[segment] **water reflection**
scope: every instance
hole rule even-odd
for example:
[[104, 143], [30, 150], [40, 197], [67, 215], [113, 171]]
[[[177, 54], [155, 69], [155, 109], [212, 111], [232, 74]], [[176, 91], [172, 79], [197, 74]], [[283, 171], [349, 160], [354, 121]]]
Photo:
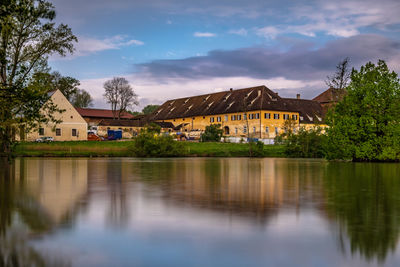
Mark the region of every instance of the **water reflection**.
[[[129, 265], [135, 259], [139, 265], [159, 265], [166, 262], [172, 265], [220, 265], [227, 266], [256, 265], [290, 265], [362, 266], [366, 263], [396, 265], [400, 262], [398, 247], [400, 218], [399, 178], [400, 164], [370, 164], [330, 163], [318, 160], [272, 159], [246, 159], [242, 158], [220, 159], [189, 159], [17, 159], [9, 169], [2, 163], [3, 170], [0, 174], [0, 266], [13, 266], [16, 259], [20, 265], [29, 261], [38, 265], [117, 266]], [[332, 263], [326, 261], [327, 257], [333, 259]], [[151, 256], [157, 251], [158, 257]]]
[[389, 252], [394, 252], [398, 244], [400, 225], [400, 197], [398, 193], [400, 192], [400, 165], [396, 164], [375, 164], [371, 163], [357, 164], [346, 164], [330, 163], [325, 171], [324, 188], [327, 197], [326, 206], [327, 212], [340, 226], [340, 235], [346, 235], [350, 240], [351, 252], [354, 253], [358, 252], [369, 260], [376, 257], [382, 263]]

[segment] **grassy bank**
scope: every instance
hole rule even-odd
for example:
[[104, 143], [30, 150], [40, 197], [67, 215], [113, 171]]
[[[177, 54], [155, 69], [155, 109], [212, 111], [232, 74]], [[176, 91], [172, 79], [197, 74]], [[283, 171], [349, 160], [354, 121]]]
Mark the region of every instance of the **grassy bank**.
[[[75, 141], [71, 142], [32, 143], [28, 142], [19, 143], [15, 149], [15, 156], [40, 156], [81, 157], [122, 157], [133, 156], [131, 149], [133, 142], [131, 141], [107, 141], [103, 142], [87, 141]], [[185, 156], [224, 157], [244, 157], [249, 156], [249, 144], [221, 143], [201, 143], [187, 142], [185, 145]], [[283, 146], [275, 145], [264, 145], [264, 157], [284, 157]]]

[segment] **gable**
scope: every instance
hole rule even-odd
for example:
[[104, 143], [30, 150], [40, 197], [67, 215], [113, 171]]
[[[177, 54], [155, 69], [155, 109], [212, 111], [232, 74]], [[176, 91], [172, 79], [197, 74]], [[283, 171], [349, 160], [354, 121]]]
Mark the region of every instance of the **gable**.
[[57, 119], [61, 119], [63, 124], [64, 123], [87, 123], [77, 111], [75, 108], [61, 92], [60, 90], [56, 90], [51, 96], [51, 98], [50, 98], [53, 102], [60, 109], [66, 110], [64, 112], [60, 113], [55, 113], [54, 116]]

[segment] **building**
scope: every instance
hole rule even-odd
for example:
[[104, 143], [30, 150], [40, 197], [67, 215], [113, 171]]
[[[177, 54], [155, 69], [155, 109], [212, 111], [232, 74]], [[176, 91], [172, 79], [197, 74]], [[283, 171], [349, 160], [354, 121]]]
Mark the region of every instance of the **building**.
[[[114, 119], [114, 115], [112, 110], [102, 109], [82, 108], [75, 108], [88, 124], [90, 126], [97, 126], [100, 121], [106, 119]], [[133, 115], [127, 112], [122, 112], [121, 116], [120, 117], [121, 120], [127, 120], [132, 119], [135, 117]]]
[[234, 90], [176, 99], [168, 100], [157, 109], [151, 116], [151, 120], [161, 122], [171, 122], [176, 127], [180, 126], [182, 130], [186, 132], [193, 131], [204, 131], [206, 126], [213, 124], [221, 124], [225, 136], [240, 137], [245, 137], [249, 136], [255, 138], [268, 139], [273, 138], [284, 131], [285, 122], [290, 121], [297, 128], [302, 126], [311, 127], [324, 124], [322, 107], [317, 101], [309, 100], [301, 100], [299, 94], [296, 99], [281, 98], [278, 94], [272, 91], [265, 86], [258, 86], [249, 88]]
[[[60, 90], [56, 90], [49, 93], [50, 99], [58, 108], [65, 111], [61, 113], [57, 112], [51, 115], [57, 120], [61, 120], [62, 122], [55, 125], [51, 123], [39, 125], [38, 129], [27, 133], [20, 137], [21, 140], [33, 141], [41, 137], [53, 137], [55, 141], [68, 141], [87, 140], [87, 123], [63, 94]], [[45, 113], [46, 111], [42, 109], [40, 112]]]
[[319, 102], [322, 107], [325, 111], [326, 111], [332, 107], [337, 103], [342, 100], [346, 93], [347, 92], [343, 89], [336, 89], [331, 87], [314, 98], [313, 100]]
[[[131, 138], [136, 135], [145, 127], [150, 123], [146, 120], [142, 119], [127, 120], [123, 120], [103, 119], [98, 123], [97, 128], [97, 134], [100, 136], [106, 136], [108, 130], [122, 130], [122, 138]], [[172, 132], [174, 129], [174, 125], [169, 122], [153, 122], [161, 127], [161, 132]]]

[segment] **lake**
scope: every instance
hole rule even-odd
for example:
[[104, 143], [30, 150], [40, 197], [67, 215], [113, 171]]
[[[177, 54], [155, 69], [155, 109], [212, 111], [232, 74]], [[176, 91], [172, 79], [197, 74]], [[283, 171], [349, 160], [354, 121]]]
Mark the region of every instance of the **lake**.
[[202, 158], [147, 159], [125, 158], [17, 158], [10, 167], [0, 162], [0, 248], [0, 266], [144, 266], [400, 266], [400, 164], [327, 162], [322, 160], [296, 159]]

